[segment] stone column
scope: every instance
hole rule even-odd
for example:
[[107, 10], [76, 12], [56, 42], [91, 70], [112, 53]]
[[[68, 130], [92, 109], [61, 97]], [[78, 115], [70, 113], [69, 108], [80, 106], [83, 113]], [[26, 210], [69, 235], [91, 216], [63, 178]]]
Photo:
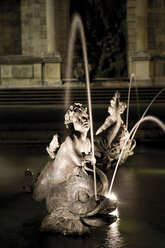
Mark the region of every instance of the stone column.
[[147, 51], [148, 47], [148, 40], [147, 23], [147, 16], [148, 18], [147, 11], [147, 0], [137, 0], [136, 3], [136, 50], [139, 51]]
[[46, 0], [46, 21], [47, 41], [47, 52], [44, 57], [43, 70], [44, 77], [44, 81], [47, 85], [51, 85], [51, 87], [54, 83], [56, 86], [58, 82], [61, 83], [61, 60], [59, 52], [57, 52], [58, 48], [58, 33], [57, 28], [58, 30], [58, 25], [56, 22], [57, 19], [56, 16], [57, 5], [59, 0]]
[[46, 0], [46, 15], [47, 31], [47, 52], [50, 53], [55, 52], [56, 48], [55, 35], [55, 0]]
[[136, 28], [135, 26], [136, 32], [136, 49], [132, 57], [133, 69], [133, 73], [134, 71], [137, 80], [145, 82], [150, 82], [151, 80], [151, 58], [148, 52], [148, 1], [146, 0], [136, 0], [135, 10], [136, 16]]

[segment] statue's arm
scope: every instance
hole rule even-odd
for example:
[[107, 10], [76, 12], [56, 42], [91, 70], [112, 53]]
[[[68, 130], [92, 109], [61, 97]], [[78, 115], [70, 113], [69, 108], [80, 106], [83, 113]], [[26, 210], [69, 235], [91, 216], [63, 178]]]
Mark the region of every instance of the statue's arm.
[[56, 133], [53, 137], [52, 141], [50, 142], [49, 146], [46, 147], [46, 151], [47, 151], [51, 159], [55, 159], [56, 153], [57, 148], [59, 147], [58, 136]]
[[72, 142], [72, 146], [69, 146], [73, 149], [70, 150], [70, 155], [72, 160], [76, 165], [81, 167], [81, 166], [83, 167], [86, 163], [91, 162], [92, 164], [94, 163], [94, 159], [91, 154], [91, 144], [89, 140], [87, 140], [86, 143], [86, 153], [81, 151], [80, 150], [76, 143], [77, 142]]

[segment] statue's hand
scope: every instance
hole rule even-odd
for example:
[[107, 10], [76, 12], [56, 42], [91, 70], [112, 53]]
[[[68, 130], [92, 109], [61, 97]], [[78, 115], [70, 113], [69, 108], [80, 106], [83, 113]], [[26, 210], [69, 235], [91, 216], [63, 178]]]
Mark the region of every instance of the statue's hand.
[[83, 161], [84, 166], [89, 163], [93, 165], [97, 164], [96, 163], [96, 160], [94, 156], [90, 153], [86, 155], [85, 154]]
[[55, 159], [56, 154], [55, 153], [55, 152], [59, 146], [58, 137], [57, 133], [56, 135], [54, 135], [52, 140], [49, 145], [46, 149], [51, 159]]

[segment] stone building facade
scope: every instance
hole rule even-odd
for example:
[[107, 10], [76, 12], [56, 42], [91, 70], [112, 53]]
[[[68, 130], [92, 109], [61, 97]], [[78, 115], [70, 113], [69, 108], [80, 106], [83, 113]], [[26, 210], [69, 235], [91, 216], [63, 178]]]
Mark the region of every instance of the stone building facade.
[[1, 22], [0, 27], [0, 50], [0, 84], [5, 87], [16, 86], [28, 86], [56, 85], [61, 84], [61, 73], [63, 73], [61, 69], [65, 67], [65, 63], [70, 19], [69, 12], [69, 0], [5, 0], [7, 1], [0, 0], [0, 18]]
[[127, 53], [129, 74], [134, 73], [138, 81], [143, 85], [164, 85], [165, 81], [165, 18], [165, 0], [127, 0], [127, 32], [128, 36], [127, 45]]
[[[18, 87], [41, 86], [45, 85], [52, 86], [61, 84], [61, 79], [64, 75], [67, 51], [67, 47], [70, 24], [70, 0], [0, 0], [0, 83], [1, 87]], [[127, 53], [128, 71], [129, 77], [133, 72], [140, 85], [164, 85], [165, 79], [165, 0], [127, 0]]]

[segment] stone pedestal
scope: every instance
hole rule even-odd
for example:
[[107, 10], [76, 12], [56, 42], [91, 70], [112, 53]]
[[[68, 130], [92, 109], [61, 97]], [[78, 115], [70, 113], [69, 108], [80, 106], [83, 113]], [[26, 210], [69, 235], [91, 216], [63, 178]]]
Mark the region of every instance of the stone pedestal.
[[51, 52], [47, 54], [46, 54], [44, 58], [43, 59], [43, 77], [44, 85], [50, 86], [57, 85], [61, 84], [61, 58], [59, 53]]
[[145, 51], [136, 51], [132, 57], [132, 71], [134, 72], [135, 76], [138, 81], [143, 81], [150, 83], [151, 81], [153, 70], [153, 62], [151, 60], [151, 56]]

